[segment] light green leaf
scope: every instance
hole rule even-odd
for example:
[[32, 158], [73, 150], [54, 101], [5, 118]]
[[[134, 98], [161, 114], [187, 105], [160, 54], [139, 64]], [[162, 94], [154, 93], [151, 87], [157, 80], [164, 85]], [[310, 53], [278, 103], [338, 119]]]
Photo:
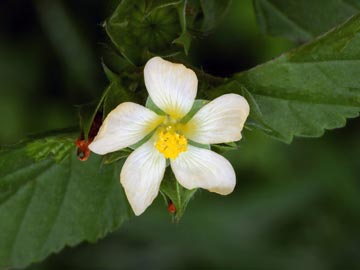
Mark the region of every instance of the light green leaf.
[[69, 152], [73, 150], [75, 143], [73, 137], [46, 137], [48, 138], [40, 139], [28, 143], [26, 149], [27, 155], [33, 157], [35, 161], [40, 161], [45, 159], [52, 158], [57, 162], [60, 162], [69, 156]]
[[360, 6], [359, 1], [347, 0], [320, 0], [316, 1], [302, 0], [253, 0], [258, 23], [263, 33], [265, 33], [277, 36], [283, 36], [294, 41], [303, 42], [313, 38], [329, 30], [339, 24], [344, 22], [346, 19], [355, 14], [360, 10]]
[[270, 135], [286, 142], [291, 142], [293, 136], [315, 137], [323, 135], [325, 129], [332, 129], [345, 126], [346, 118], [357, 117], [360, 110], [360, 15], [356, 15], [344, 24], [312, 42], [281, 56], [274, 60], [244, 72], [237, 74], [226, 84], [209, 92], [209, 96], [215, 97], [221, 94], [230, 92], [242, 94], [246, 91], [245, 95], [250, 103], [251, 111], [250, 116], [255, 128], [259, 128]]
[[33, 262], [42, 260], [51, 253], [57, 252], [67, 245], [72, 246], [84, 241], [89, 241], [93, 242], [118, 228], [131, 214], [123, 192], [119, 183], [119, 172], [122, 165], [122, 161], [106, 166], [102, 166], [100, 157], [92, 154], [87, 162], [82, 162], [77, 159], [73, 134], [61, 134], [42, 139], [29, 141], [10, 147], [1, 148], [0, 155], [0, 268], [22, 268]]

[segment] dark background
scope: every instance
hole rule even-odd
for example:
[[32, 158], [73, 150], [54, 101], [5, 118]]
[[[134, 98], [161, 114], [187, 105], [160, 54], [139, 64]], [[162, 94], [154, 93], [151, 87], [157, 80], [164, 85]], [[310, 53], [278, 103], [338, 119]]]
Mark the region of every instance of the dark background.
[[[160, 197], [141, 217], [132, 219], [121, 228], [96, 244], [82, 244], [74, 248], [67, 248], [28, 269], [111, 269], [124, 268], [147, 269], [240, 269], [360, 269], [360, 188], [360, 160], [359, 119], [349, 120], [346, 128], [326, 132], [322, 138], [312, 139], [297, 138], [291, 145], [285, 145], [257, 132], [246, 130], [240, 150], [226, 155], [235, 167], [238, 177], [237, 188], [231, 196], [224, 197], [203, 191], [196, 194], [180, 224], [173, 224]], [[116, 6], [117, 1], [79, 0], [75, 1], [45, 0], [24, 1], [18, 0], [4, 1], [0, 1], [0, 144], [14, 143], [30, 134], [52, 129], [78, 125], [78, 120], [75, 105], [90, 102], [100, 96], [107, 83], [101, 68], [101, 43], [106, 39], [101, 24]], [[262, 36], [257, 27], [251, 0], [233, 1], [228, 13], [213, 33], [205, 38], [195, 40], [190, 52], [191, 62], [214, 75], [227, 76], [268, 60], [297, 45], [282, 39]]]

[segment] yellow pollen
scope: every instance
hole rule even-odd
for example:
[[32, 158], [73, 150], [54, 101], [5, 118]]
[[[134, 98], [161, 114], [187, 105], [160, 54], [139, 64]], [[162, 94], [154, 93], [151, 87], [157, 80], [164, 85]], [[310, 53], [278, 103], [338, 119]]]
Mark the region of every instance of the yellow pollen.
[[155, 146], [160, 153], [161, 153], [167, 158], [175, 159], [181, 152], [185, 152], [187, 149], [187, 139], [182, 135], [178, 133], [173, 125], [170, 125], [159, 129], [158, 134], [158, 139], [156, 143], [155, 142]]

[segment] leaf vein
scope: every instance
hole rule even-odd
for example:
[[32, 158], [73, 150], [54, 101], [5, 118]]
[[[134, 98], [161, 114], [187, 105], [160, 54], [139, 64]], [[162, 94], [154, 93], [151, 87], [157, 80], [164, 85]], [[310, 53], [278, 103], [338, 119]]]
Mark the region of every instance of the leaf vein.
[[19, 235], [22, 230], [23, 225], [29, 210], [30, 206], [34, 196], [33, 195], [36, 188], [36, 182], [29, 182], [27, 183], [31, 183], [31, 193], [30, 193], [28, 201], [26, 203], [24, 211], [20, 222], [18, 227], [17, 227], [14, 239], [12, 242], [11, 247], [9, 250], [11, 250], [11, 254], [12, 258], [14, 258], [15, 248], [17, 245]]
[[286, 21], [290, 23], [289, 24], [299, 31], [304, 33], [305, 34], [310, 38], [314, 37], [312, 36], [314, 35], [310, 32], [293, 20], [283, 11], [273, 3], [267, 0], [263, 1], [265, 2], [277, 13]]
[[59, 202], [56, 214], [53, 219], [53, 221], [49, 230], [46, 237], [44, 237], [44, 240], [39, 250], [43, 250], [44, 247], [50, 238], [52, 234], [56, 224], [58, 223], [58, 220], [63, 206], [66, 199], [65, 199], [68, 192], [68, 188], [72, 179], [72, 160], [70, 157], [69, 162], [69, 167], [68, 171], [69, 171], [68, 175], [63, 192], [61, 197], [61, 201]]

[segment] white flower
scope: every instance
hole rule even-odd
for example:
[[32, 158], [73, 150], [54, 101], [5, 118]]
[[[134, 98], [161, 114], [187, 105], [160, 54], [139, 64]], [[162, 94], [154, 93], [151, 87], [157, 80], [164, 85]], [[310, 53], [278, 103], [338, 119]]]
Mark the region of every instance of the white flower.
[[229, 162], [222, 156], [212, 151], [194, 146], [191, 141], [202, 144], [211, 144], [231, 142], [240, 140], [243, 126], [249, 113], [249, 106], [247, 102], [242, 96], [235, 94], [226, 94], [215, 99], [204, 106], [186, 123], [180, 121], [191, 109], [196, 96], [198, 80], [195, 73], [181, 64], [176, 64], [166, 61], [159, 57], [154, 57], [147, 62], [144, 71], [145, 84], [151, 99], [166, 115], [159, 115], [147, 108], [131, 102], [126, 102], [119, 105], [107, 116], [96, 137], [89, 147], [94, 152], [101, 155], [134, 145], [146, 136], [153, 132], [151, 138], [131, 153], [123, 166], [120, 176], [120, 180], [123, 186], [130, 204], [135, 214], [140, 216], [156, 197], [166, 168], [166, 159], [170, 159], [170, 165], [178, 182], [187, 189], [201, 188], [224, 195], [231, 193], [235, 187], [236, 179], [234, 170]]

